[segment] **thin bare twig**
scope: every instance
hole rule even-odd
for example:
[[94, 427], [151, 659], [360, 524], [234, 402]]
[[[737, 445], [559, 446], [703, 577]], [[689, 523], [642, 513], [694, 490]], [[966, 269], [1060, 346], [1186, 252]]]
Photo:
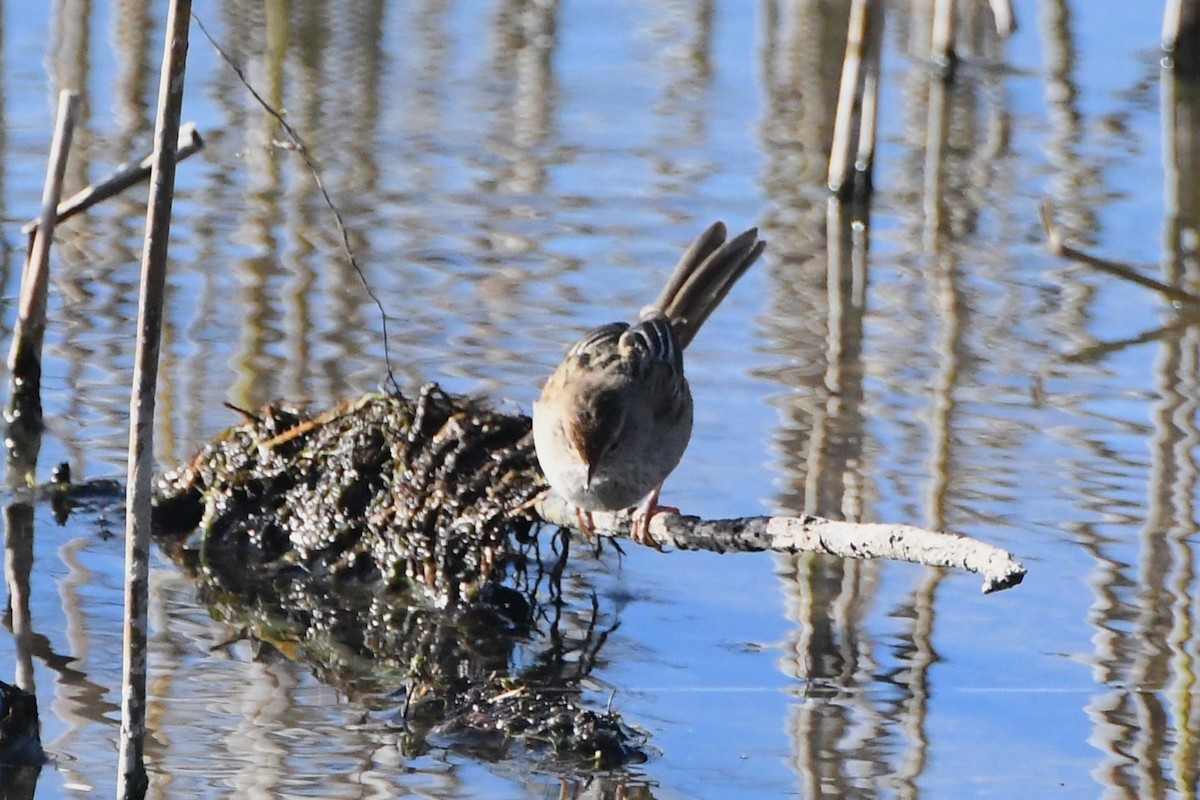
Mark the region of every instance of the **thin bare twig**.
[[[129, 162], [119, 166], [110, 174], [99, 181], [88, 186], [58, 204], [55, 223], [59, 224], [103, 201], [150, 177], [153, 153], [136, 162]], [[180, 128], [176, 162], [182, 161], [202, 149], [203, 142], [193, 122], [189, 122]], [[21, 229], [22, 233], [32, 235], [40, 226], [40, 218], [27, 222]]]
[[1185, 290], [1162, 282], [1147, 276], [1130, 266], [1091, 255], [1066, 244], [1054, 218], [1053, 207], [1049, 202], [1043, 202], [1040, 207], [1041, 220], [1047, 235], [1047, 247], [1052, 253], [1156, 291], [1173, 301], [1185, 304], [1196, 305], [1200, 304], [1200, 297]]
[[332, 213], [342, 241], [343, 248], [349, 263], [358, 276], [367, 294], [379, 311], [382, 331], [384, 356], [387, 379], [393, 390], [399, 391], [399, 386], [394, 376], [390, 355], [388, 329], [388, 317], [383, 305], [368, 281], [357, 260], [352, 247], [348, 229], [340, 212], [334, 203], [322, 180], [320, 172], [309, 150], [300, 135], [284, 118], [282, 114], [268, 103], [252, 86], [241, 68], [237, 66], [229, 55], [217, 42], [207, 29], [200, 18], [193, 14], [193, 18], [201, 32], [251, 95], [267, 113], [275, 119], [290, 140], [291, 148], [300, 154], [327, 206]]

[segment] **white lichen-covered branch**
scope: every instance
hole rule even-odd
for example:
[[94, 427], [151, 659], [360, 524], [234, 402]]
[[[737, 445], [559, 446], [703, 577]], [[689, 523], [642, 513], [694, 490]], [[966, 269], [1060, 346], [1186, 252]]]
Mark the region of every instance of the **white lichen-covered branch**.
[[[1026, 570], [1010, 553], [966, 536], [898, 524], [841, 522], [812, 516], [782, 516], [711, 520], [660, 511], [652, 518], [649, 529], [651, 536], [661, 547], [722, 553], [767, 551], [788, 553], [813, 552], [848, 558], [883, 558], [936, 567], [960, 569], [981, 575], [984, 579], [983, 592], [988, 593], [1014, 587], [1023, 581]], [[539, 498], [535, 507], [540, 516], [549, 523], [578, 528], [575, 509], [552, 492]], [[628, 537], [631, 519], [624, 513], [594, 513], [591, 519], [596, 536]]]

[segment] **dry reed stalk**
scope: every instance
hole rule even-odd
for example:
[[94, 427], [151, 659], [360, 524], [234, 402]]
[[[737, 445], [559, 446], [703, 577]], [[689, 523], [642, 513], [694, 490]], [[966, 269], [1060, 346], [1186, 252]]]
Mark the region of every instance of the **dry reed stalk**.
[[1163, 64], [1185, 72], [1194, 73], [1200, 66], [1200, 42], [1196, 42], [1200, 34], [1200, 0], [1167, 0], [1164, 15], [1162, 34], [1162, 48], [1167, 53]]
[[145, 239], [142, 258], [137, 340], [131, 401], [130, 448], [127, 491], [125, 608], [122, 689], [122, 719], [119, 751], [118, 798], [143, 798], [148, 784], [144, 761], [149, 562], [153, 461], [153, 425], [165, 279], [191, 7], [191, 0], [170, 0], [159, 89]]
[[1017, 25], [1016, 17], [1011, 0], [989, 0], [997, 32], [1001, 37], [1006, 38], [1016, 31]]
[[944, 79], [948, 80], [953, 77], [957, 61], [957, 54], [954, 47], [956, 20], [955, 0], [934, 0], [931, 42], [931, 60], [941, 72]]
[[861, 126], [862, 94], [865, 78], [865, 56], [868, 39], [871, 0], [853, 0], [849, 15], [847, 41], [834, 124], [833, 140], [827, 181], [831, 191], [840, 196], [848, 195], [852, 190], [855, 166], [854, 155], [857, 149]]
[[46, 323], [50, 249], [54, 232], [55, 212], [62, 191], [67, 159], [80, 106], [78, 93], [63, 91], [60, 95], [46, 178], [43, 189], [39, 234], [35, 236], [22, 275], [18, 313], [8, 360], [10, 376], [10, 396], [6, 411], [9, 445], [8, 464], [10, 482], [31, 482], [40, 446], [42, 426], [42, 410], [40, 393], [41, 359]]

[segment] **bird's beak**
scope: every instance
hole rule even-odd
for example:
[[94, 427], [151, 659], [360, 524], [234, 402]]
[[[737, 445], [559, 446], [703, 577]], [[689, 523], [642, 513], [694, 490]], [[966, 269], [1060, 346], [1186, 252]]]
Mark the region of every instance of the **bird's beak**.
[[596, 467], [600, 459], [592, 458], [592, 444], [585, 435], [581, 426], [570, 424], [567, 428], [568, 438], [572, 447], [586, 467], [585, 488], [590, 489]]
[[595, 462], [586, 462], [586, 478], [585, 485], [587, 489], [591, 489], [592, 482], [596, 465]]

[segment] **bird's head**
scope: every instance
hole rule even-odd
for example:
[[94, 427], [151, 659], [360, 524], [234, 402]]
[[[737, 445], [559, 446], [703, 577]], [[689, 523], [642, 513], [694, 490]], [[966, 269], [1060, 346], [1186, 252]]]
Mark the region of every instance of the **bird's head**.
[[601, 390], [584, 394], [578, 397], [567, 427], [568, 439], [587, 470], [587, 484], [589, 488], [598, 468], [606, 462], [615, 446], [620, 440], [626, 421], [626, 401], [621, 392], [609, 390]]

